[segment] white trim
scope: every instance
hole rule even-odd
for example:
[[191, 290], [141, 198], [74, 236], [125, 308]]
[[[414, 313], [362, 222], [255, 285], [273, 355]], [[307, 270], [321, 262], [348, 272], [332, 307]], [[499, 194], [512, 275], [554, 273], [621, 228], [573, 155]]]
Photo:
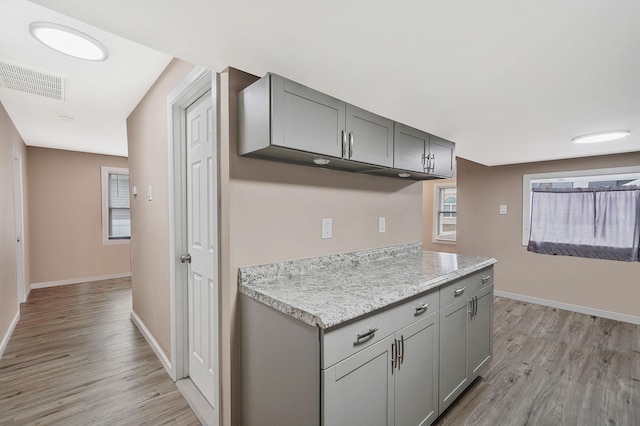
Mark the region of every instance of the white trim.
[[[178, 258], [187, 250], [186, 218], [186, 129], [185, 116], [187, 107], [210, 90], [214, 107], [214, 127], [217, 127], [217, 119], [218, 75], [205, 68], [197, 66], [185, 77], [167, 97], [168, 149], [169, 227], [169, 257], [171, 344], [171, 362], [174, 367], [170, 374], [175, 382], [188, 377], [188, 320], [187, 287], [188, 281], [187, 270]], [[214, 343], [217, 366], [214, 399], [215, 414], [212, 426], [220, 425], [220, 381], [221, 375], [219, 343], [220, 320], [214, 332]], [[218, 316], [220, 311], [218, 296], [216, 299]], [[218, 142], [216, 137], [214, 150], [218, 151]], [[216, 264], [215, 270], [220, 271]], [[218, 292], [220, 287], [218, 277]], [[216, 200], [218, 196], [216, 186]]]
[[596, 316], [609, 319], [640, 325], [640, 317], [603, 310], [576, 305], [523, 295], [501, 291], [494, 291], [494, 295], [520, 301], [571, 311], [583, 314]]
[[132, 323], [136, 326], [141, 333], [160, 361], [170, 376], [172, 375], [172, 370], [171, 363], [168, 358], [164, 352], [160, 347], [158, 343], [150, 332], [146, 327], [143, 322], [137, 315], [134, 311], [131, 311], [131, 319]]
[[441, 189], [450, 188], [457, 188], [457, 182], [452, 183], [435, 183], [433, 186], [433, 195], [434, 199], [433, 204], [432, 242], [434, 243], [455, 245], [457, 238], [457, 227], [456, 230], [456, 234], [448, 237], [444, 236], [440, 236], [438, 232], [439, 209], [440, 201], [439, 195]]
[[0, 343], [0, 359], [1, 359], [7, 346], [10, 339], [20, 318], [20, 310], [18, 307], [18, 310], [7, 331], [5, 335]]
[[29, 286], [28, 295], [31, 291], [33, 289], [45, 288], [59, 286], [91, 282], [122, 278], [131, 277], [132, 275], [129, 271], [129, 273], [112, 274], [108, 275], [88, 277], [68, 279], [64, 280], [53, 281], [34, 283]]
[[[13, 144], [12, 178], [14, 179], [13, 184], [14, 218], [16, 237], [21, 239], [16, 255], [18, 257], [22, 259], [21, 266], [17, 260], [16, 265], [17, 302], [18, 306], [26, 301], [25, 293], [26, 281], [25, 231], [24, 198], [24, 183], [23, 174], [24, 164], [21, 151]], [[18, 214], [20, 223], [18, 228]], [[18, 182], [15, 181], [17, 176]], [[18, 193], [16, 195], [16, 188]]]
[[109, 216], [108, 212], [109, 208], [109, 174], [118, 174], [129, 175], [129, 168], [122, 168], [107, 166], [101, 166], [101, 189], [102, 211], [102, 228], [103, 244], [107, 245], [130, 244], [131, 239], [109, 239]]
[[598, 169], [567, 171], [550, 172], [530, 174], [523, 174], [523, 181], [522, 202], [523, 206], [522, 213], [522, 246], [527, 246], [530, 234], [531, 196], [531, 181], [541, 179], [563, 178], [592, 176], [635, 173], [640, 173], [640, 166], [629, 166], [625, 167], [618, 167]]

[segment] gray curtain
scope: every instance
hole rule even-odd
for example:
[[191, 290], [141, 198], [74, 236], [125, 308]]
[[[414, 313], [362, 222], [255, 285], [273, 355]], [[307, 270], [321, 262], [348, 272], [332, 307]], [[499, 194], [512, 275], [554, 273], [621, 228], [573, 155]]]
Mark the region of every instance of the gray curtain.
[[532, 195], [530, 237], [527, 249], [536, 253], [627, 261], [638, 261], [638, 250], [640, 242], [640, 188], [635, 186], [621, 187], [560, 189], [534, 188]]

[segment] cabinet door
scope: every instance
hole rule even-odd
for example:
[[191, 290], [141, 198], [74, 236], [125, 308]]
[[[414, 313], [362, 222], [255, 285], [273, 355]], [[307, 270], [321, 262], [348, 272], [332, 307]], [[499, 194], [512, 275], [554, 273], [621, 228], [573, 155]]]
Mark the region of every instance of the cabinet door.
[[401, 341], [400, 349], [403, 360], [394, 372], [395, 380], [395, 426], [423, 426], [430, 425], [438, 415], [438, 370], [439, 316], [437, 312], [424, 318], [396, 333], [397, 340]]
[[492, 354], [492, 333], [493, 311], [493, 286], [489, 286], [475, 293], [472, 297], [477, 298], [475, 302], [475, 306], [472, 310], [476, 315], [469, 315], [468, 334], [469, 332], [468, 353], [469, 353], [468, 366], [469, 370], [467, 374], [470, 381], [478, 377], [481, 368], [485, 366], [491, 358]]
[[429, 134], [424, 132], [399, 123], [395, 123], [394, 128], [394, 168], [424, 173], [425, 172], [424, 165], [425, 146], [428, 146]]
[[327, 369], [322, 371], [323, 395], [323, 426], [382, 426], [393, 425], [394, 413], [393, 401], [394, 395], [391, 348], [394, 337], [390, 336]]
[[351, 105], [347, 104], [346, 109], [346, 118], [347, 142], [345, 149], [345, 158], [370, 164], [391, 167], [393, 166], [393, 121]]
[[454, 143], [443, 139], [433, 135], [430, 135], [429, 142], [429, 152], [431, 156], [432, 168], [429, 174], [445, 177], [454, 177], [454, 164], [455, 160], [454, 155]]
[[345, 103], [337, 99], [321, 93], [302, 85], [272, 74], [271, 78], [272, 108], [272, 144], [314, 153], [336, 157], [341, 157], [342, 151], [342, 133], [345, 128]]
[[439, 415], [463, 392], [467, 385], [467, 323], [469, 299], [465, 298], [449, 305], [440, 311], [440, 355], [439, 378]]

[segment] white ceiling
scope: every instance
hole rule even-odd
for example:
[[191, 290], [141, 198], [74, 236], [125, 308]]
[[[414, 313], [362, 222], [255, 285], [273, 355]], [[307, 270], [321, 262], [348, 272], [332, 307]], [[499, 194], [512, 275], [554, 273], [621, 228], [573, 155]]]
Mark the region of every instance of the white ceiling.
[[[33, 0], [38, 3], [157, 50], [220, 71], [229, 65], [257, 75], [275, 72], [369, 110], [457, 142], [457, 155], [488, 165], [496, 165], [640, 150], [640, 2], [636, 0], [543, 0], [535, 1], [487, 0], [479, 2], [464, 0], [322, 0], [233, 1], [197, 0], [165, 1], [149, 0]], [[631, 137], [607, 144], [577, 146], [570, 143], [572, 136], [613, 129], [632, 130]]]
[[[0, 87], [0, 99], [27, 145], [123, 156], [127, 156], [126, 118], [166, 66], [172, 57], [114, 35], [25, 0], [0, 0], [0, 60], [6, 60], [20, 65], [67, 77], [66, 100], [62, 101]], [[29, 24], [36, 21], [47, 21], [72, 27], [94, 37], [107, 47], [110, 55], [106, 62], [93, 62], [76, 59], [59, 53], [41, 44], [30, 35]], [[64, 121], [59, 115], [72, 116], [72, 121]]]

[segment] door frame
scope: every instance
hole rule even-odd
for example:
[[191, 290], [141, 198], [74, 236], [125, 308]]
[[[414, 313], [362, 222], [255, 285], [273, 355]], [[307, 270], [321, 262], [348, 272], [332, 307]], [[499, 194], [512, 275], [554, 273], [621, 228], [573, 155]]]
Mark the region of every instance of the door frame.
[[[18, 247], [21, 251], [22, 265], [21, 272], [19, 262], [17, 262], [16, 269], [17, 295], [17, 300], [18, 306], [26, 301], [26, 297], [25, 252], [25, 237], [24, 233], [25, 229], [24, 218], [24, 190], [23, 167], [23, 160], [20, 150], [13, 146], [12, 166], [13, 182], [14, 218], [14, 225], [16, 233], [16, 240], [19, 236], [22, 240]], [[21, 229], [18, 229], [18, 214], [20, 217], [20, 225]]]
[[[187, 252], [186, 203], [186, 109], [195, 101], [210, 90], [214, 109], [213, 124], [215, 129], [214, 144], [214, 152], [218, 153], [217, 118], [218, 75], [203, 67], [196, 66], [176, 87], [167, 97], [168, 121], [169, 177], [169, 215], [170, 235], [169, 244], [171, 333], [170, 376], [175, 381], [188, 378], [188, 270], [180, 260], [180, 256]], [[216, 415], [215, 420], [218, 425], [220, 413], [220, 351], [219, 347], [220, 325], [220, 308], [219, 303], [220, 279], [218, 271], [217, 324], [213, 329], [216, 374], [218, 379], [215, 384], [214, 398]], [[219, 271], [219, 249], [218, 255], [214, 260], [216, 266], [215, 270]], [[215, 185], [215, 198], [219, 200], [217, 185]], [[219, 229], [219, 218], [215, 219]], [[219, 164], [216, 160], [216, 170]]]

